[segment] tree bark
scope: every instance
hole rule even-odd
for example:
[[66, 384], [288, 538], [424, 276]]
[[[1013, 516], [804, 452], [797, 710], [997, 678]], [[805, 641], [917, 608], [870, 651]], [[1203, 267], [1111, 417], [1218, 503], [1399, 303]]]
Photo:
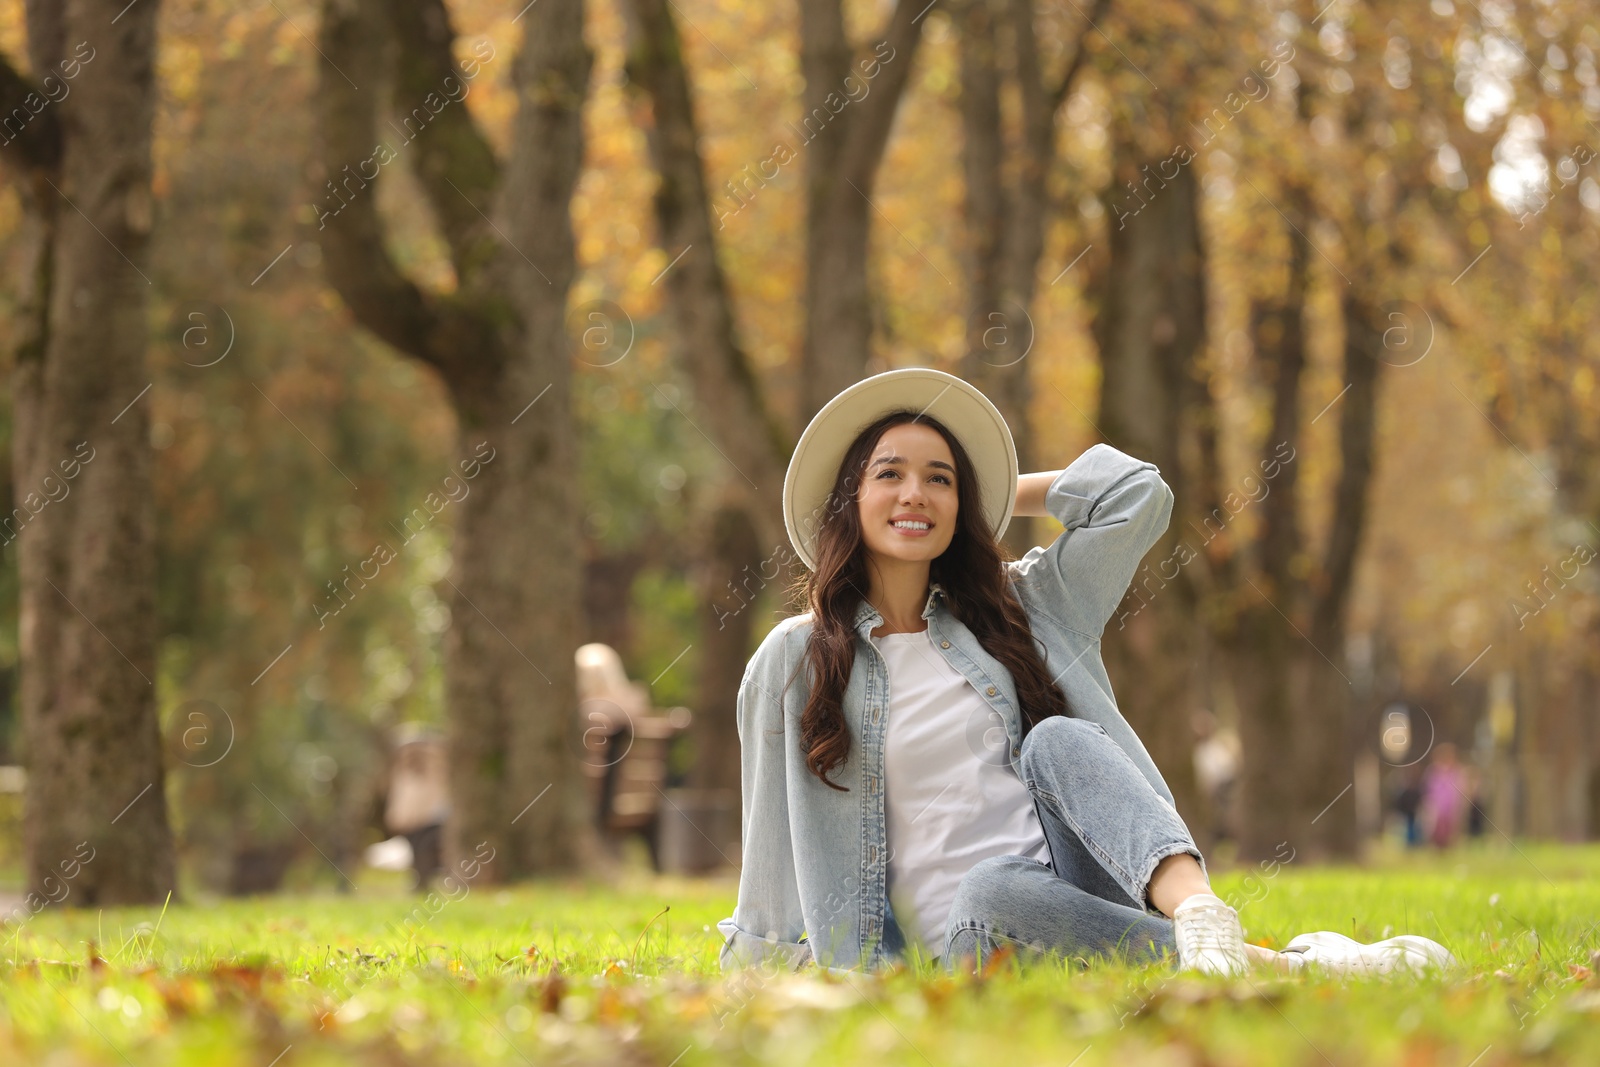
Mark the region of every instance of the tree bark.
[[[1057, 159], [1056, 118], [1086, 57], [1082, 33], [1056, 84], [1047, 86], [1035, 34], [1033, 0], [965, 0], [951, 11], [960, 31], [961, 109], [966, 206], [968, 305], [966, 350], [961, 373], [994, 401], [1011, 426], [1022, 471], [1050, 465], [1036, 456], [1027, 404], [1033, 388], [1028, 356], [1036, 339], [1031, 313], [1051, 210], [1046, 181]], [[1000, 99], [1007, 72], [1016, 89], [1020, 105], [1020, 129], [1009, 139], [1003, 123]], [[1012, 553], [1019, 556], [1035, 543], [1033, 519], [1014, 519], [1005, 536]], [[1095, 0], [1084, 26], [1101, 20], [1111, 0]], [[1000, 43], [1006, 29], [1012, 44], [1007, 65]], [[1003, 173], [1009, 169], [1016, 175], [1009, 183]]]
[[710, 536], [696, 539], [701, 604], [700, 669], [695, 718], [691, 730], [695, 753], [688, 784], [702, 788], [739, 788], [736, 712], [737, 692], [753, 642], [757, 615], [746, 607], [767, 584], [790, 573], [787, 533], [781, 522], [781, 490], [791, 441], [766, 404], [754, 368], [740, 343], [729, 288], [719, 260], [688, 74], [675, 21], [665, 0], [633, 0], [628, 7], [630, 26], [628, 77], [649, 99], [652, 116], [645, 133], [660, 180], [654, 202], [660, 247], [674, 263], [666, 278], [682, 363], [693, 385], [696, 413], [729, 463], [720, 500], [706, 518]]
[[[325, 0], [319, 48], [327, 58], [318, 95], [324, 167], [336, 191], [319, 231], [330, 279], [359, 323], [400, 351], [436, 369], [448, 388], [458, 417], [461, 463], [483, 463], [482, 476], [460, 504], [448, 598], [453, 619], [444, 644], [445, 687], [450, 721], [452, 808], [446, 834], [448, 862], [494, 854], [482, 877], [492, 881], [578, 869], [600, 861], [577, 764], [582, 752], [573, 655], [583, 632], [576, 450], [564, 308], [575, 265], [569, 203], [582, 158], [581, 113], [592, 59], [582, 37], [583, 5], [537, 5], [524, 14], [524, 43], [512, 70], [520, 101], [510, 159], [500, 164], [460, 101], [445, 105], [421, 128], [378, 125], [380, 92], [391, 86], [395, 111], [416, 116], [430, 93], [445, 94], [470, 81], [452, 55], [454, 32], [442, 0], [392, 5], [373, 0]], [[454, 293], [426, 292], [403, 274], [385, 252], [383, 226], [365, 175], [375, 136], [418, 175], [458, 274]], [[473, 64], [496, 61], [479, 50]]]
[[710, 425], [713, 438], [729, 460], [728, 480], [753, 508], [750, 519], [764, 543], [782, 544], [787, 538], [778, 516], [787, 455], [794, 443], [767, 405], [755, 370], [741, 344], [727, 281], [719, 262], [717, 230], [713, 227], [689, 79], [675, 22], [665, 0], [632, 0], [628, 8], [630, 16], [629, 79], [647, 96], [652, 109], [646, 137], [660, 180], [654, 201], [660, 244], [669, 257], [688, 250], [672, 267], [665, 279], [681, 345], [682, 361], [694, 388], [696, 407]]
[[[1286, 620], [1298, 615], [1296, 599], [1301, 589], [1290, 568], [1303, 539], [1297, 517], [1296, 492], [1300, 463], [1288, 462], [1279, 467], [1270, 492], [1257, 505], [1260, 522], [1255, 554], [1258, 564], [1255, 580], [1239, 575], [1252, 589], [1236, 589], [1240, 606], [1229, 646], [1239, 695], [1241, 746], [1240, 797], [1240, 857], [1247, 859], [1267, 858], [1286, 839], [1295, 849], [1306, 847], [1311, 816], [1305, 812], [1304, 769], [1295, 758], [1303, 713], [1297, 711], [1293, 664], [1295, 635]], [[1307, 190], [1292, 185], [1283, 201], [1290, 222], [1288, 280], [1282, 296], [1253, 307], [1251, 327], [1257, 361], [1272, 390], [1271, 424], [1260, 452], [1265, 463], [1285, 445], [1297, 454], [1300, 441], [1299, 389], [1305, 366], [1304, 313], [1308, 290], [1311, 249], [1304, 233], [1311, 227]]]
[[[1133, 588], [1107, 630], [1103, 656], [1113, 680], [1126, 679], [1117, 689], [1119, 704], [1171, 787], [1181, 814], [1197, 815], [1202, 812], [1194, 776], [1191, 716], [1204, 681], [1195, 668], [1202, 659], [1200, 639], [1193, 624], [1198, 595], [1192, 570], [1163, 563], [1184, 558], [1176, 545], [1189, 539], [1186, 502], [1195, 498], [1188, 474], [1197, 466], [1181, 445], [1185, 420], [1208, 405], [1195, 395], [1196, 358], [1206, 333], [1206, 308], [1198, 181], [1191, 167], [1184, 167], [1138, 213], [1119, 224], [1111, 190], [1106, 196], [1110, 226], [1110, 254], [1100, 289], [1094, 329], [1103, 365], [1098, 427], [1111, 445], [1157, 464], [1178, 497], [1175, 519], [1134, 578]], [[1117, 177], [1138, 176], [1145, 158], [1131, 137], [1119, 139]]]
[[[569, 205], [583, 162], [582, 110], [593, 60], [583, 38], [584, 4], [566, 3], [527, 11], [523, 46], [512, 73], [520, 98], [512, 155], [497, 198], [509, 245], [499, 255], [510, 268], [510, 292], [526, 328], [503, 386], [468, 410], [463, 427], [503, 435], [512, 464], [499, 473], [507, 477], [479, 502], [478, 518], [496, 554], [469, 552], [463, 573], [505, 612], [483, 605], [480, 624], [503, 617], [520, 631], [494, 645], [496, 626], [481, 625], [463, 634], [456, 652], [452, 701], [465, 711], [479, 700], [499, 700], [510, 710], [505, 781], [498, 811], [464, 812], [453, 828], [458, 853], [475, 849], [478, 835], [467, 830], [477, 820], [486, 836], [497, 825], [510, 825], [515, 870], [528, 873], [576, 869], [590, 861], [585, 785], [578, 766], [582, 732], [576, 714], [575, 650], [582, 630], [580, 513], [577, 432], [571, 402], [572, 358], [565, 325], [567, 294], [577, 266]], [[485, 644], [493, 645], [498, 669], [473, 679], [482, 662], [473, 650], [464, 660], [461, 651]], [[542, 693], [525, 660], [549, 649]], [[527, 420], [517, 418], [543, 391], [554, 403]], [[458, 739], [473, 726], [466, 714], [452, 717]], [[554, 787], [548, 804], [534, 803], [545, 782]], [[537, 265], [512, 251], [527, 248]]]
[[[784, 573], [778, 557], [764, 556], [747, 508], [729, 504], [712, 512], [705, 556], [699, 567], [702, 608], [700, 671], [696, 717], [691, 729], [696, 754], [687, 783], [694, 788], [731, 789], [736, 796], [740, 788], [740, 753], [736, 711], [737, 694], [750, 653], [757, 613], [752, 607], [770, 582]], [[729, 842], [716, 842], [719, 848], [738, 843], [737, 838]]]
[[[871, 351], [872, 305], [867, 273], [868, 243], [875, 211], [871, 199], [898, 105], [910, 76], [927, 6], [924, 0], [899, 0], [871, 51], [853, 48], [845, 32], [841, 0], [799, 0], [801, 35], [801, 68], [804, 80], [801, 153], [805, 156], [807, 221], [805, 333], [802, 354], [800, 426], [804, 425], [828, 400], [866, 374]], [[870, 84], [869, 92], [854, 103], [848, 101], [847, 77]], [[864, 68], [876, 72], [869, 80], [862, 77]]]
[[[32, 269], [23, 294], [31, 307], [16, 362], [14, 480], [20, 506], [6, 519], [5, 534], [18, 548], [22, 745], [28, 773], [23, 822], [28, 886], [45, 899], [91, 905], [161, 901], [175, 886], [156, 703], [155, 533], [145, 357], [146, 309], [151, 283], [144, 271], [153, 207], [150, 179], [157, 2], [135, 6], [89, 0], [69, 7], [28, 4], [31, 66], [42, 78], [77, 63], [72, 92], [35, 115], [16, 144], [33, 204]], [[0, 62], [0, 101], [9, 115], [28, 81]]]
[[1375, 463], [1377, 385], [1388, 324], [1382, 311], [1360, 287], [1346, 293], [1343, 303], [1345, 328], [1344, 378], [1348, 388], [1340, 401], [1339, 441], [1341, 468], [1335, 487], [1329, 534], [1320, 567], [1309, 577], [1310, 648], [1300, 648], [1310, 683], [1303, 702], [1298, 749], [1303, 788], [1317, 811], [1309, 844], [1314, 851], [1337, 859], [1354, 857], [1360, 848], [1354, 798], [1345, 791], [1353, 785], [1354, 752], [1351, 722], [1359, 716], [1345, 653], [1347, 611], [1359, 548], [1367, 523], [1368, 499]]

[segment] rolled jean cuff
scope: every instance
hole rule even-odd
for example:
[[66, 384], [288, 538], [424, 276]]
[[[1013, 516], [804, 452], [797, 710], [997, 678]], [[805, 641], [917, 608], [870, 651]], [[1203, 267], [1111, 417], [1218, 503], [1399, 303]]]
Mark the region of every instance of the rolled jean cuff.
[[1204, 857], [1192, 841], [1179, 841], [1158, 848], [1149, 854], [1136, 882], [1137, 895], [1136, 899], [1147, 913], [1163, 918], [1168, 918], [1148, 901], [1149, 884], [1156, 869], [1163, 860], [1173, 855], [1188, 854], [1194, 857], [1200, 866], [1204, 877], [1209, 883], [1209, 878]]

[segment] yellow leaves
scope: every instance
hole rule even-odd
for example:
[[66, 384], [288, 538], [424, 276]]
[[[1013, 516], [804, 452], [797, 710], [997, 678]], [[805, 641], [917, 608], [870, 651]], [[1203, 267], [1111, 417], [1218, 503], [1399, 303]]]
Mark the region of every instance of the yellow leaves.
[[936, 1012], [942, 1011], [950, 999], [960, 988], [954, 977], [947, 975], [939, 975], [920, 984], [920, 991], [927, 1006]]
[[983, 966], [980, 977], [984, 979], [988, 979], [1007, 970], [1016, 956], [1014, 948], [1007, 943], [993, 952]]
[[168, 978], [152, 973], [145, 978], [154, 988], [170, 1019], [202, 1014], [210, 1010], [216, 999], [209, 988], [204, 984], [188, 976]]
[[623, 991], [615, 986], [605, 986], [598, 992], [595, 1018], [601, 1024], [614, 1025], [623, 1021], [628, 1013], [629, 1003]]
[[158, 51], [158, 76], [166, 98], [182, 106], [196, 100], [206, 59], [201, 41], [180, 36], [170, 41], [164, 39]]

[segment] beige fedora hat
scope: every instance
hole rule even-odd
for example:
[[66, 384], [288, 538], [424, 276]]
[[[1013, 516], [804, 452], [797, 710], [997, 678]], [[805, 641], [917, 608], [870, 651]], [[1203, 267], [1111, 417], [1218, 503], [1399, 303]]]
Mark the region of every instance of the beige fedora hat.
[[865, 427], [892, 410], [908, 409], [935, 419], [951, 431], [963, 445], [977, 470], [983, 513], [998, 540], [1003, 535], [1014, 510], [1018, 478], [1018, 461], [1012, 434], [1002, 414], [980, 390], [957, 376], [933, 368], [911, 367], [884, 372], [867, 378], [842, 391], [819, 410], [801, 436], [788, 465], [783, 494], [784, 519], [793, 546], [808, 569], [815, 570], [816, 539], [827, 513], [829, 499], [839, 468], [852, 442]]

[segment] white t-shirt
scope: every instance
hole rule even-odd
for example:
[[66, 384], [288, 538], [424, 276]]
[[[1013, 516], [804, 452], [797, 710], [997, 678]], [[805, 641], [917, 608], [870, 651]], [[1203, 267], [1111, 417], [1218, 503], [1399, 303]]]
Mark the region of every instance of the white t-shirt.
[[[1011, 767], [1000, 720], [965, 677], [947, 663], [926, 629], [913, 634], [897, 633], [871, 638], [887, 662], [890, 682], [885, 758], [889, 898], [908, 943], [920, 943], [929, 955], [941, 954], [952, 902], [961, 879], [977, 862], [995, 855], [1018, 854], [1050, 863], [1048, 845], [1029, 791]], [[1000, 745], [994, 744], [994, 731], [1000, 731]]]

